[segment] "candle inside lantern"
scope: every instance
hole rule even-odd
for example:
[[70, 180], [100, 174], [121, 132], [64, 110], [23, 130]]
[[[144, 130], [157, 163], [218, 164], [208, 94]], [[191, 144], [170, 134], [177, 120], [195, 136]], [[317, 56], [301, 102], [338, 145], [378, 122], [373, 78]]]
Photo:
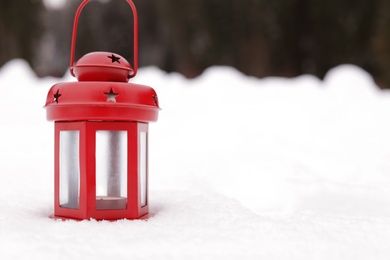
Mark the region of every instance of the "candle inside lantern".
[[127, 195], [127, 131], [108, 131], [100, 130], [96, 132], [96, 210], [122, 209], [126, 209]]
[[126, 205], [127, 199], [122, 197], [101, 196], [97, 196], [96, 199], [96, 209], [99, 210], [108, 210], [121, 209], [125, 209], [126, 207]]

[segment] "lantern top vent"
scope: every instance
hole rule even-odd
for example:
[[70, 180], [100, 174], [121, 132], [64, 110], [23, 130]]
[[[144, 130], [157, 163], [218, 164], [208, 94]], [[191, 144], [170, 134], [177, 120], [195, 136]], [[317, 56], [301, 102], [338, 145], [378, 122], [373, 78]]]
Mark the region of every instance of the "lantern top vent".
[[76, 62], [73, 67], [73, 72], [76, 77], [79, 81], [100, 81], [123, 82], [127, 82], [131, 78], [134, 73], [133, 69], [128, 61], [120, 55], [108, 52], [93, 52], [85, 55]]

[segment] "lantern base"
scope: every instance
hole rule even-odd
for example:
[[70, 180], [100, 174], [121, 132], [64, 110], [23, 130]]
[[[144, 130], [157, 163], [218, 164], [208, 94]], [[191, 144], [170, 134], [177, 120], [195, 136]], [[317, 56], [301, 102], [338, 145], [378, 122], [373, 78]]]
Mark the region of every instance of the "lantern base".
[[144, 215], [139, 218], [135, 219], [128, 219], [126, 218], [114, 220], [97, 220], [92, 218], [88, 219], [79, 219], [63, 217], [59, 216], [55, 216], [54, 214], [49, 215], [49, 219], [50, 218], [54, 220], [67, 221], [78, 221], [76, 222], [85, 221], [89, 221], [94, 220], [99, 222], [102, 221], [106, 221], [113, 222], [121, 220], [139, 220], [148, 221], [148, 220], [156, 215], [155, 213], [149, 213]]

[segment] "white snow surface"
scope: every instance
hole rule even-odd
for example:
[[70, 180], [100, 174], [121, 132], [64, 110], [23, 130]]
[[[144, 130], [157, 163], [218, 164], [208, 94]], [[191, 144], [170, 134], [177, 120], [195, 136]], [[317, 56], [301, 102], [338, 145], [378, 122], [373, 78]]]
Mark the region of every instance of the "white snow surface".
[[343, 65], [330, 70], [323, 81], [308, 75], [291, 79], [274, 77], [259, 79], [248, 77], [229, 67], [211, 67], [195, 80], [188, 80], [176, 73], [167, 74], [153, 67], [141, 69], [133, 82], [151, 86], [158, 92], [161, 109], [159, 121], [150, 125], [150, 156], [149, 197], [150, 209], [155, 215], [147, 221], [58, 221], [47, 217], [53, 213], [54, 173], [54, 123], [46, 121], [46, 113], [43, 108], [49, 88], [55, 83], [73, 80], [68, 75], [61, 79], [50, 78], [38, 79], [24, 61], [14, 59], [0, 69], [0, 107], [1, 111], [0, 144], [0, 259], [250, 259], [390, 259], [390, 93], [377, 88], [371, 76], [360, 68], [350, 65]]
[[59, 9], [63, 8], [66, 4], [67, 0], [43, 0], [44, 5], [48, 8], [51, 9]]

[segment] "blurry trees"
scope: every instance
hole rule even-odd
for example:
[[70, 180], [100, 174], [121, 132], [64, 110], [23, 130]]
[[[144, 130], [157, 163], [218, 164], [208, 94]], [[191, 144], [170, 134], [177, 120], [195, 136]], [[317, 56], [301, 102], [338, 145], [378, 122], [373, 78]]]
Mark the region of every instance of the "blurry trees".
[[[214, 65], [225, 65], [232, 66], [247, 74], [259, 77], [270, 76], [296, 76], [308, 73], [322, 78], [329, 69], [342, 63], [351, 63], [359, 66], [371, 73], [382, 87], [390, 88], [390, 41], [390, 2], [383, 0], [249, 0], [242, 1], [231, 0], [134, 0], [139, 13], [140, 49], [140, 66], [155, 65], [167, 71], [177, 71], [188, 77], [197, 77], [208, 67]], [[42, 6], [39, 0], [28, 0], [26, 6], [18, 5], [10, 0], [1, 0], [0, 7], [1, 21], [0, 26], [1, 48], [0, 65], [10, 58], [21, 57], [30, 61], [40, 76], [49, 75], [62, 76], [69, 65], [69, 58], [71, 35], [74, 14], [81, 1], [68, 1], [65, 9], [47, 12], [42, 16], [41, 10]], [[124, 0], [95, 0], [86, 6], [80, 18], [76, 59], [86, 53], [96, 50], [101, 50], [117, 52], [132, 61], [132, 21], [131, 10]], [[40, 46], [35, 55], [31, 54], [36, 39], [40, 39]], [[45, 33], [39, 37], [42, 27]], [[21, 7], [28, 7], [27, 11]]]
[[370, 71], [374, 76], [379, 86], [386, 88], [390, 88], [390, 23], [390, 2], [386, 0], [379, 0], [379, 6], [376, 19], [376, 23], [374, 29], [372, 41], [373, 41], [373, 54], [370, 58], [374, 65]]
[[43, 13], [44, 8], [41, 0], [18, 1], [8, 0], [0, 0], [0, 67], [9, 60], [15, 58], [22, 58], [28, 61], [32, 64], [35, 58], [35, 52], [39, 46], [40, 38], [42, 35], [42, 22], [41, 18]]

